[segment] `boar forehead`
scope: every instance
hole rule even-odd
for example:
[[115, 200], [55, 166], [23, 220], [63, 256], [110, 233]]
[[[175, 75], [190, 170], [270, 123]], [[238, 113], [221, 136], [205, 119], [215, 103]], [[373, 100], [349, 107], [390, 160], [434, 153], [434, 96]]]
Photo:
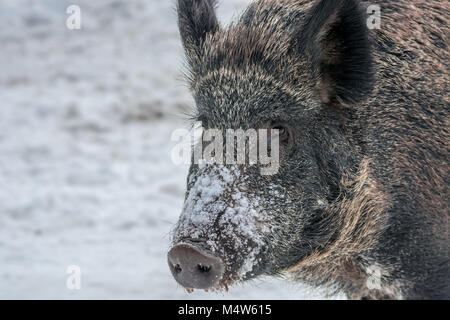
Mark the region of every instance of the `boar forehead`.
[[251, 71], [244, 73], [237, 71], [218, 70], [210, 73], [194, 91], [197, 117], [208, 120], [217, 128], [258, 128], [265, 122], [271, 120], [285, 121], [294, 118], [300, 119], [309, 118], [314, 113], [310, 111], [318, 110], [317, 101], [314, 97], [314, 92], [303, 88], [292, 88], [270, 77]]
[[269, 232], [271, 218], [261, 205], [262, 200], [256, 193], [249, 191], [248, 178], [245, 168], [238, 168], [238, 166], [210, 165], [199, 165], [196, 170], [191, 170], [188, 183], [189, 187], [181, 216], [174, 233], [174, 244], [187, 238], [200, 239], [206, 240], [207, 248], [221, 257], [228, 266], [232, 265], [245, 256], [239, 275], [243, 276], [252, 269], [256, 258], [263, 248], [265, 235]]

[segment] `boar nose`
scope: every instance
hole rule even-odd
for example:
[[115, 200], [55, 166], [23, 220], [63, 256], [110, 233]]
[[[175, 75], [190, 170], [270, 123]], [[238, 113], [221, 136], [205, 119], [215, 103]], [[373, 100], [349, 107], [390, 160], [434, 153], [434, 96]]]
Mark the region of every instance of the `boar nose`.
[[186, 288], [208, 289], [217, 284], [220, 280], [224, 272], [224, 265], [220, 258], [216, 257], [209, 253], [203, 251], [199, 248], [189, 244], [183, 243], [175, 246], [168, 252], [168, 263], [173, 276], [177, 282]]

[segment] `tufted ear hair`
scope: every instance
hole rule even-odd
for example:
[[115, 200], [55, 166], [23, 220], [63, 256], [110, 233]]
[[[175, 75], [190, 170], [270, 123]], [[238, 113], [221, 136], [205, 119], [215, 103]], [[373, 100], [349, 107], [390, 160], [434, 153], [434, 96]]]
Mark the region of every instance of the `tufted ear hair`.
[[219, 24], [215, 12], [216, 0], [178, 0], [177, 5], [179, 32], [180, 31], [182, 42], [186, 52], [189, 62], [198, 57], [200, 50], [200, 46], [205, 39], [208, 33], [214, 33], [219, 30]]
[[311, 61], [313, 73], [317, 79], [322, 102], [326, 104], [343, 104], [350, 105], [362, 101], [371, 91], [374, 79], [373, 66], [369, 33], [364, 13], [356, 0], [320, 0], [307, 13], [305, 21], [296, 33], [298, 36], [297, 41], [298, 49], [306, 53]]

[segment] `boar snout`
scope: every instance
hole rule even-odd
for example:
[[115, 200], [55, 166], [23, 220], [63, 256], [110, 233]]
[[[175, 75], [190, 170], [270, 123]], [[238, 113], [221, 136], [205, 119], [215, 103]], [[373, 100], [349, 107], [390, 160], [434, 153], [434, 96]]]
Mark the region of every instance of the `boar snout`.
[[174, 245], [174, 247], [168, 252], [168, 264], [173, 276], [177, 282], [185, 288], [206, 289], [213, 287], [221, 280], [224, 272], [224, 265], [221, 259], [193, 245], [185, 243]]

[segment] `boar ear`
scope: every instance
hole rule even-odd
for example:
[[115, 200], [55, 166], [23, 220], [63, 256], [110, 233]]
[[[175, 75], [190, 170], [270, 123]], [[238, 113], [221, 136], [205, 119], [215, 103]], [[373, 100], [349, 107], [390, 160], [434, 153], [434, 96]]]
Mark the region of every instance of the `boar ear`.
[[363, 100], [366, 95], [371, 92], [373, 81], [372, 61], [370, 43], [368, 36], [368, 29], [364, 13], [355, 0], [322, 0], [315, 4], [308, 13], [300, 35], [300, 39], [298, 43], [311, 59], [313, 72], [317, 78], [322, 102], [326, 104], [344, 104], [349, 105]]
[[216, 32], [219, 28], [219, 24], [215, 12], [216, 0], [178, 0], [177, 7], [179, 28], [183, 45], [189, 58], [193, 58], [193, 55], [198, 54], [199, 47], [207, 34]]

